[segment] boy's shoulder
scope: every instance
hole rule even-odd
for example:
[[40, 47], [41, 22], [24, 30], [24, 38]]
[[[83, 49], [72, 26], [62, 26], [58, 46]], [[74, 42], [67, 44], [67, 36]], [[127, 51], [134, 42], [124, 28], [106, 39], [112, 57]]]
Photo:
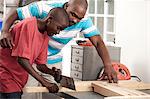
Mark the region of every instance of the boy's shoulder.
[[36, 22], [37, 21], [36, 17], [31, 17], [27, 18], [21, 21], [23, 23], [27, 23]]
[[23, 28], [31, 28], [29, 29], [34, 28], [35, 28], [37, 24], [37, 19], [34, 17], [29, 17], [31, 18], [27, 18], [21, 21], [20, 21], [14, 25], [13, 24], [12, 29], [16, 31], [16, 30], [20, 29], [19, 30]]
[[15, 25], [24, 25], [31, 24], [35, 24], [36, 20], [37, 21], [36, 17], [32, 17], [28, 18], [27, 18], [23, 20], [22, 20], [18, 23]]

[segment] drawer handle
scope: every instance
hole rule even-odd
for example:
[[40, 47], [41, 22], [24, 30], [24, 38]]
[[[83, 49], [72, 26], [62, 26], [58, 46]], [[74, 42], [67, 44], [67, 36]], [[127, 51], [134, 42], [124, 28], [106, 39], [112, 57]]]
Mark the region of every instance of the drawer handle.
[[79, 51], [76, 51], [76, 54], [79, 54]]
[[73, 74], [77, 77], [80, 75], [77, 73]]
[[75, 66], [75, 69], [79, 69], [79, 66]]
[[74, 59], [78, 62], [80, 60], [78, 59]]

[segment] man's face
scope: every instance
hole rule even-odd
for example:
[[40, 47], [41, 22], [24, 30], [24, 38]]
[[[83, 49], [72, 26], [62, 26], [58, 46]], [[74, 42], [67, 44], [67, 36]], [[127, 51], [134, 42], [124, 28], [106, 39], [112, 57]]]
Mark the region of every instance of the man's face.
[[77, 4], [75, 4], [71, 3], [73, 4], [68, 4], [68, 7], [67, 5], [66, 10], [69, 16], [69, 24], [72, 25], [76, 24], [77, 23], [83, 18], [84, 18], [85, 12], [86, 14], [86, 9], [81, 6]]
[[53, 36], [54, 35], [59, 34], [60, 31], [64, 29], [69, 25], [62, 22], [58, 22], [53, 19], [50, 20], [52, 21], [48, 21], [46, 25], [47, 33], [49, 36]]

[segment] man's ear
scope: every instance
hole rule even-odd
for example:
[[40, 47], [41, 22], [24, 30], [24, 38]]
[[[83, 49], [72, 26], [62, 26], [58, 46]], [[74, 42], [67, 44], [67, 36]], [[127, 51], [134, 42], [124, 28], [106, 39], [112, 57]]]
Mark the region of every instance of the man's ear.
[[67, 9], [68, 5], [68, 2], [66, 2], [64, 6], [64, 9]]

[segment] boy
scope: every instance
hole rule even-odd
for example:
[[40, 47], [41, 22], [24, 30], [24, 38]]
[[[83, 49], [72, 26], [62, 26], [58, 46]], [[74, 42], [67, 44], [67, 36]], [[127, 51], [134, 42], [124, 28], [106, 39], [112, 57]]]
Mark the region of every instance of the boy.
[[[35, 63], [38, 65], [42, 66], [42, 65], [46, 64], [47, 58], [47, 53], [49, 37], [47, 36], [51, 36], [58, 33], [69, 25], [69, 18], [67, 12], [62, 8], [55, 8], [51, 10], [46, 18], [41, 20], [34, 17], [30, 18], [28, 18], [25, 20], [20, 22], [13, 27], [11, 31], [15, 45], [12, 50], [7, 48], [4, 48], [0, 49], [0, 99], [8, 99], [12, 98], [19, 99], [21, 98], [22, 90], [26, 83], [28, 78], [28, 73], [30, 74], [44, 86], [48, 88], [49, 92], [58, 92], [58, 87], [57, 85], [53, 83], [49, 83], [46, 79], [41, 76], [33, 69], [32, 64]], [[54, 76], [55, 72], [51, 70], [50, 73]]]

